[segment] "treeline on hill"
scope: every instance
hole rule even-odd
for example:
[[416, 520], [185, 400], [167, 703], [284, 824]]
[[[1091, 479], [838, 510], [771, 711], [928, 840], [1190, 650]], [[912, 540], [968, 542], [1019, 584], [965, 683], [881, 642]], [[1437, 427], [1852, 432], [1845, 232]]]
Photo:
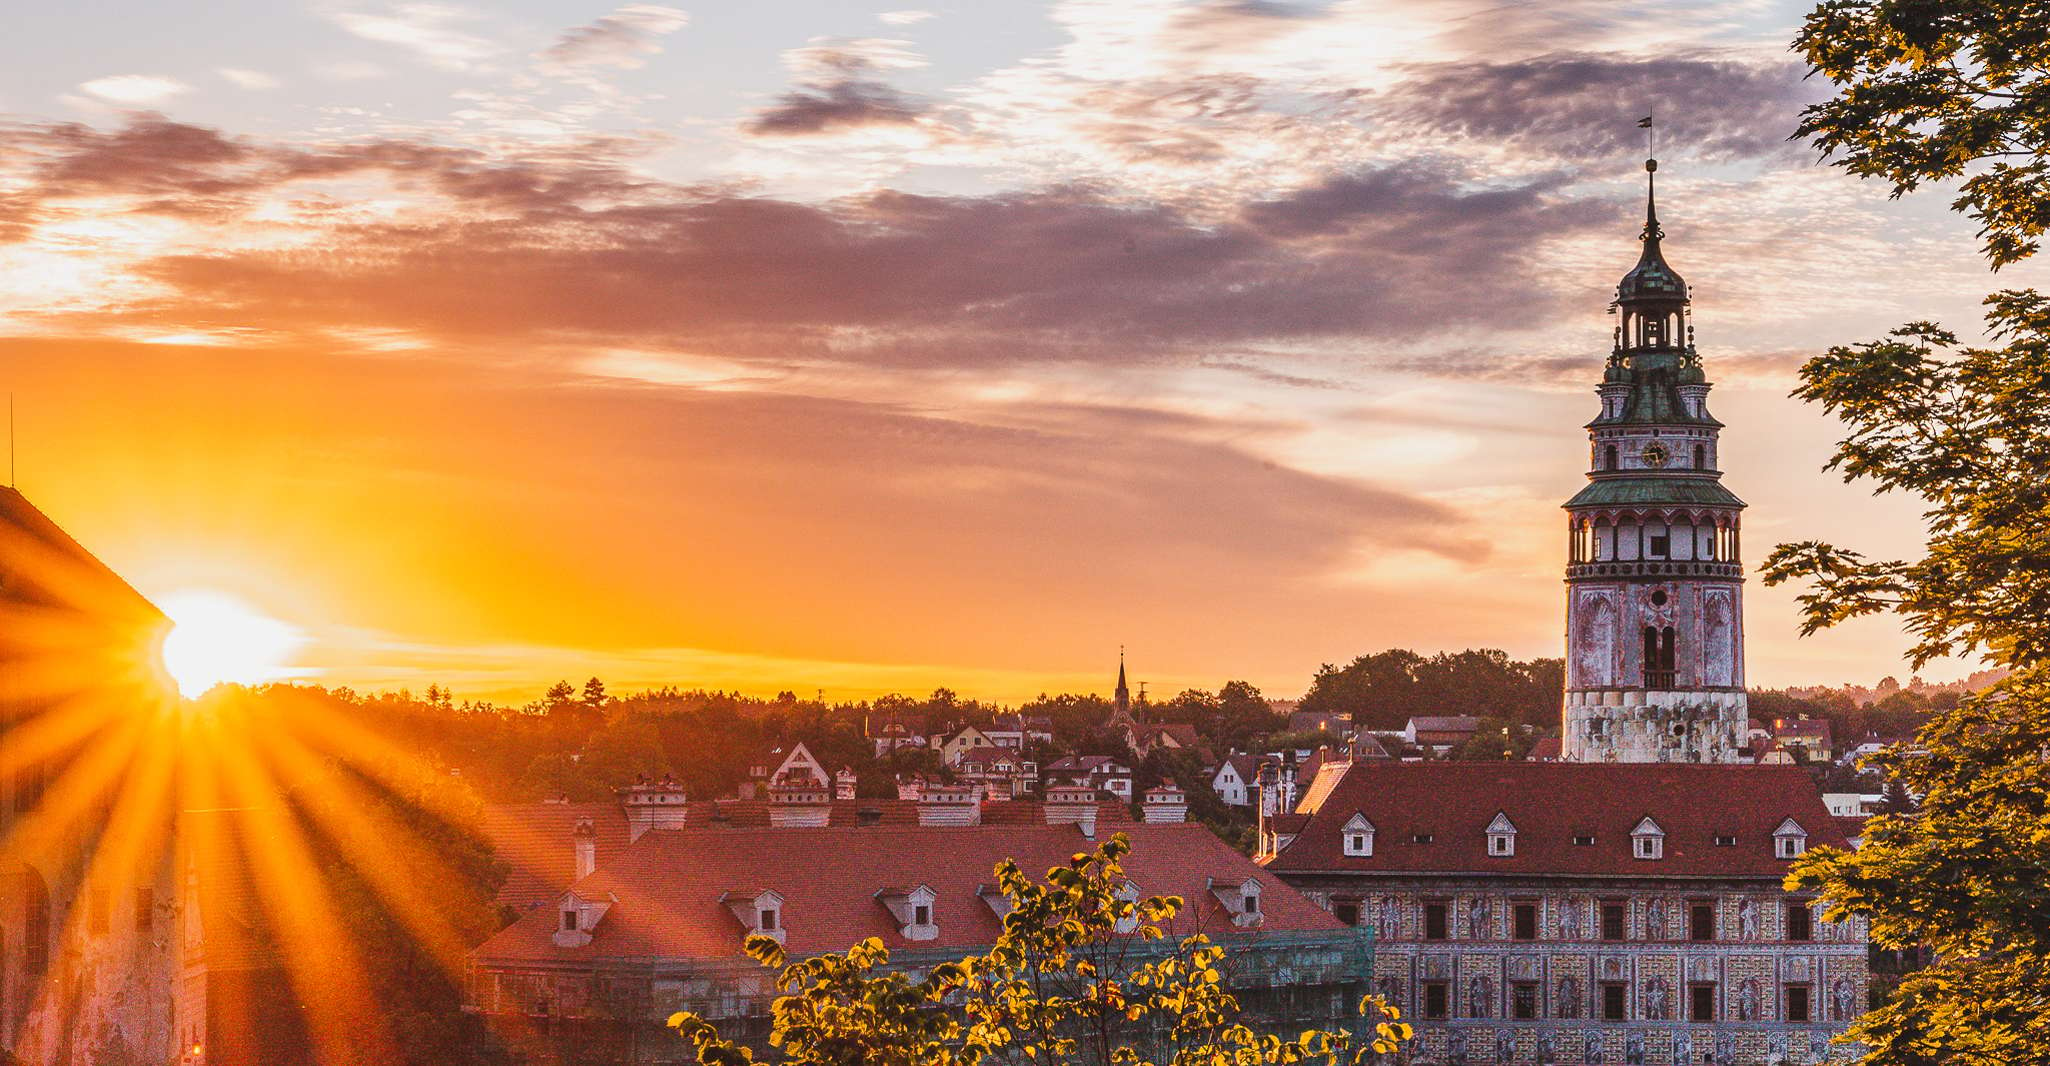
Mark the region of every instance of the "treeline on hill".
[[1343, 667], [1323, 664], [1299, 706], [1303, 712], [1348, 714], [1355, 726], [1376, 730], [1398, 730], [1412, 717], [1458, 714], [1553, 729], [1560, 718], [1564, 683], [1563, 660], [1549, 657], [1520, 662], [1493, 648], [1442, 653], [1427, 657], [1407, 649], [1392, 649], [1358, 657]]

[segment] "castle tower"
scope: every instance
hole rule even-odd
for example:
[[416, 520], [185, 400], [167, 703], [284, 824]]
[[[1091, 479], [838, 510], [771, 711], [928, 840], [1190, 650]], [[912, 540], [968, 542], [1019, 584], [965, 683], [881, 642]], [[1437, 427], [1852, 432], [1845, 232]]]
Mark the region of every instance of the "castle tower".
[[1748, 717], [1744, 687], [1739, 519], [1744, 503], [1721, 484], [1717, 458], [1719, 424], [1705, 408], [1709, 386], [1694, 346], [1687, 284], [1663, 259], [1655, 199], [1656, 160], [1647, 160], [1648, 194], [1641, 258], [1617, 286], [1613, 348], [1599, 389], [1601, 412], [1589, 425], [1591, 452], [1589, 484], [1564, 505], [1569, 517], [1565, 701], [1561, 751], [1568, 762], [1735, 761], [1744, 742]]

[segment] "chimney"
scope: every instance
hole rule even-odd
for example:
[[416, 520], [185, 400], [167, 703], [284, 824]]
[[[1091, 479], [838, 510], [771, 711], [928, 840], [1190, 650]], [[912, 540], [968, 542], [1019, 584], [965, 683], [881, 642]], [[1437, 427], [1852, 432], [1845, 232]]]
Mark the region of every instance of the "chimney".
[[1083, 786], [1063, 785], [1048, 788], [1044, 807], [1046, 823], [1050, 825], [1076, 824], [1085, 838], [1095, 840], [1098, 797], [1095, 789]]
[[688, 814], [687, 796], [682, 786], [672, 778], [666, 776], [659, 782], [642, 782], [616, 790], [626, 814], [630, 841], [637, 841], [648, 829], [679, 829], [684, 827]]
[[596, 857], [595, 822], [590, 818], [580, 818], [577, 823], [573, 832], [574, 846], [574, 874], [573, 881], [579, 881], [591, 875], [595, 871]]
[[857, 810], [857, 826], [874, 826], [881, 823], [883, 816], [883, 811], [879, 806], [871, 805], [864, 805]]
[[973, 785], [946, 785], [929, 783], [922, 791], [917, 801], [920, 826], [972, 826], [980, 824], [980, 792]]
[[1143, 796], [1142, 819], [1146, 824], [1177, 824], [1186, 822], [1187, 800], [1185, 792], [1173, 783], [1164, 783], [1146, 791]]
[[822, 827], [830, 823], [833, 796], [823, 784], [809, 776], [792, 781], [769, 786], [769, 820], [772, 828]]

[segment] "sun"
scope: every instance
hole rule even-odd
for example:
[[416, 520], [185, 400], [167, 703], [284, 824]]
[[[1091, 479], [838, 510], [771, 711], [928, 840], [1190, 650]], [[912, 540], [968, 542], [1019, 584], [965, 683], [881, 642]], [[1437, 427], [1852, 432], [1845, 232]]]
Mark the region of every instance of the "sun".
[[256, 684], [286, 678], [298, 672], [288, 666], [294, 653], [307, 641], [303, 633], [292, 625], [266, 615], [235, 596], [209, 590], [188, 590], [164, 596], [158, 604], [174, 625], [162, 643], [162, 664], [184, 697], [195, 697], [220, 683]]

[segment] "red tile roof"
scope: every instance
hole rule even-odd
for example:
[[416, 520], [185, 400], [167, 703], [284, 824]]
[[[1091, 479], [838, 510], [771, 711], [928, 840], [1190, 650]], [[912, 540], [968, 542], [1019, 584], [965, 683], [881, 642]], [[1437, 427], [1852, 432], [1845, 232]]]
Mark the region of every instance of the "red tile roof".
[[[1848, 844], [1806, 772], [1799, 768], [1736, 765], [1513, 763], [1392, 763], [1355, 762], [1323, 799], [1291, 844], [1267, 863], [1270, 870], [1290, 872], [1322, 871], [1611, 875], [1782, 877], [1788, 864], [1774, 855], [1773, 831], [1790, 816], [1808, 831], [1810, 846]], [[1666, 833], [1662, 860], [1633, 859], [1630, 831], [1649, 814]], [[1343, 855], [1341, 828], [1358, 811], [1376, 828], [1372, 857]], [[1518, 829], [1513, 857], [1490, 857], [1484, 829], [1499, 811]], [[1735, 836], [1735, 846], [1716, 846], [1716, 836]], [[1592, 845], [1574, 844], [1575, 836], [1594, 836]], [[1413, 843], [1416, 834], [1429, 834], [1431, 843]]]
[[[551, 907], [530, 912], [474, 952], [480, 962], [739, 957], [746, 930], [720, 898], [737, 883], [772, 890], [782, 895], [786, 950], [796, 955], [842, 950], [871, 935], [891, 948], [970, 949], [995, 942], [1002, 921], [977, 892], [995, 884], [994, 865], [1009, 856], [1035, 877], [1094, 845], [1073, 826], [836, 827], [747, 832], [712, 830], [653, 830], [574, 888], [581, 897], [615, 900], [584, 947], [562, 948], [551, 941], [559, 919]], [[1181, 895], [1189, 904], [1175, 925], [1178, 932], [1233, 930], [1208, 886], [1261, 881], [1265, 930], [1322, 930], [1343, 928], [1331, 915], [1244, 857], [1197, 824], [1126, 826], [1134, 845], [1125, 872], [1145, 895]], [[909, 942], [876, 893], [887, 886], [923, 883], [935, 892], [936, 940]]]
[[1528, 753], [1527, 758], [1532, 761], [1556, 761], [1562, 757], [1562, 743], [1559, 737], [1543, 737], [1536, 741]]
[[[619, 803], [595, 802], [588, 803], [503, 805], [485, 808], [482, 825], [500, 860], [509, 866], [507, 878], [498, 895], [498, 902], [523, 910], [554, 901], [570, 884], [574, 874], [574, 830], [580, 819], [590, 819], [596, 832], [596, 863], [602, 868], [628, 846], [629, 827]], [[685, 826], [710, 829], [770, 829], [770, 801], [763, 800], [697, 801], [685, 805]], [[881, 826], [917, 826], [918, 802], [909, 800], [859, 799], [832, 801], [829, 822], [833, 826], [858, 826], [864, 809], [874, 810]], [[985, 825], [1019, 825], [1044, 824], [1044, 808], [1037, 802], [1014, 801], [982, 805], [981, 818]], [[1121, 826], [1133, 823], [1125, 804], [1108, 800], [1097, 805], [1097, 822], [1104, 826]]]

